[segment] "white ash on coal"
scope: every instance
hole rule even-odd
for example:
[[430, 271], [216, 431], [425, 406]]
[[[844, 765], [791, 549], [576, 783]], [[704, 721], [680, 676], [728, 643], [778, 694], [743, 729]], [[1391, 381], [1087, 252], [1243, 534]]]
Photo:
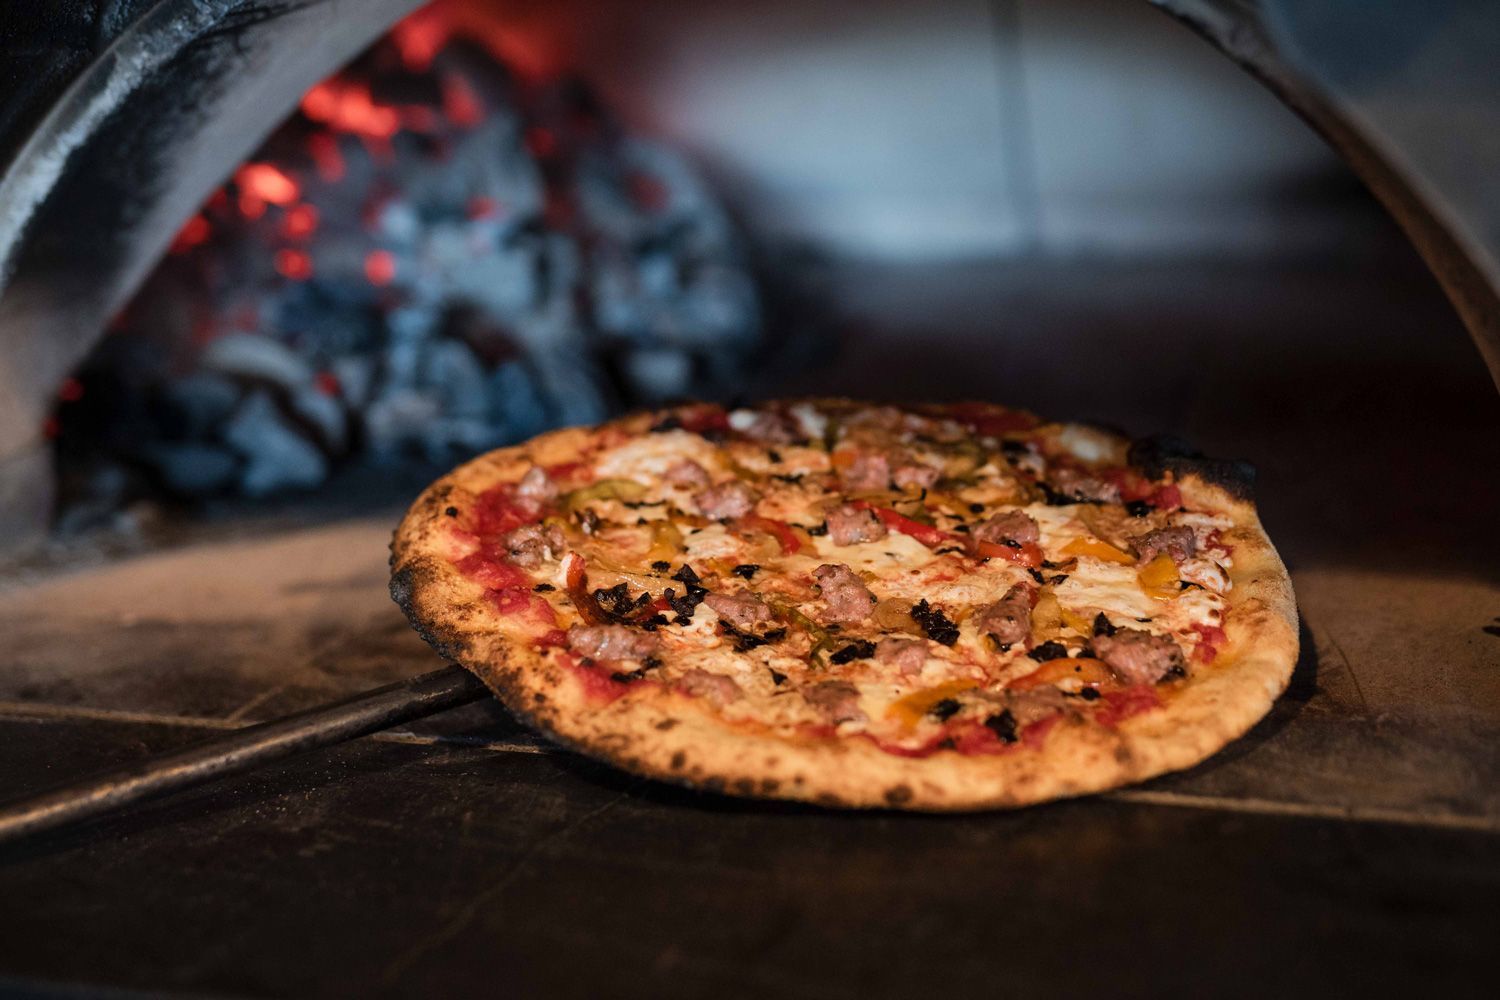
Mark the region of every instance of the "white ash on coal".
[[397, 34], [309, 93], [296, 114], [188, 221], [169, 254], [65, 390], [55, 420], [64, 510], [106, 511], [146, 494], [258, 496], [316, 486], [344, 463], [448, 463], [559, 424], [595, 421], [624, 406], [727, 391], [762, 347], [760, 299], [741, 237], [706, 185], [676, 151], [626, 133], [576, 81], [523, 85], [480, 48], [458, 41], [414, 55]]

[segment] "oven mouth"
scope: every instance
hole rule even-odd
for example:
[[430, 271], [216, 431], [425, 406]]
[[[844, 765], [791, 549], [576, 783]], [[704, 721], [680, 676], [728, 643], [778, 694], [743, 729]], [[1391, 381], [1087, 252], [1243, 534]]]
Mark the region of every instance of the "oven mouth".
[[[67, 404], [80, 403], [75, 370], [142, 285], [151, 266], [192, 231], [193, 212], [236, 163], [257, 162], [249, 137], [265, 132], [320, 79], [407, 18], [415, 6], [410, 0], [386, 0], [333, 14], [328, 4], [293, 6], [251, 2], [204, 5], [162, 0], [126, 29], [78, 76], [19, 148], [0, 182], [0, 199], [10, 208], [0, 240], [6, 285], [0, 291], [0, 347], [4, 348], [5, 412], [0, 417], [0, 512], [8, 540], [30, 538], [56, 511], [57, 466], [47, 430], [59, 431]], [[1392, 158], [1366, 120], [1352, 118], [1340, 95], [1284, 46], [1286, 25], [1247, 14], [1225, 15], [1211, 4], [1172, 3], [1161, 6], [1239, 61], [1329, 139], [1402, 224], [1435, 270], [1483, 351], [1492, 352], [1497, 308], [1484, 253], [1442, 195]], [[698, 362], [656, 358], [659, 385], [648, 392], [607, 386], [601, 408], [670, 398], [677, 389], [728, 394], [664, 376], [661, 371], [693, 369]], [[327, 433], [271, 386], [276, 413], [328, 449]], [[190, 77], [197, 106], [187, 107], [172, 87]], [[389, 261], [379, 256], [365, 260], [366, 277], [382, 274]], [[604, 363], [616, 384], [625, 361], [613, 357]], [[283, 258], [283, 269], [297, 270], [299, 259], [292, 252]], [[152, 121], [149, 143], [131, 135]], [[742, 373], [731, 371], [719, 383], [743, 383]], [[312, 37], [318, 42], [299, 51], [293, 40]], [[799, 357], [803, 365], [820, 364], [815, 352]], [[425, 464], [428, 470], [448, 462], [448, 453]], [[328, 387], [330, 372], [312, 372]], [[451, 3], [448, 10], [480, 9]]]

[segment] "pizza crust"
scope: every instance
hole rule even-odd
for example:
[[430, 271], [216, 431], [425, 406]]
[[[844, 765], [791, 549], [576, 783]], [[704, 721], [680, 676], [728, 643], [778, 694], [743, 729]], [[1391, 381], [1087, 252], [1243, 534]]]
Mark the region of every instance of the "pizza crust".
[[392, 595], [423, 638], [440, 653], [476, 674], [516, 716], [560, 744], [635, 773], [696, 788], [739, 795], [810, 801], [828, 806], [942, 811], [1003, 808], [1098, 792], [1197, 764], [1243, 734], [1262, 718], [1289, 681], [1298, 656], [1298, 623], [1291, 581], [1249, 502], [1191, 472], [1177, 482], [1185, 498], [1224, 510], [1236, 524], [1225, 536], [1234, 546], [1225, 645], [1166, 704], [1110, 727], [1063, 719], [1038, 748], [1019, 745], [1004, 754], [966, 755], [945, 749], [923, 758], [896, 756], [863, 739], [796, 740], [727, 725], [701, 700], [655, 686], [647, 696], [626, 695], [604, 706], [590, 700], [565, 668], [498, 635], [481, 586], [459, 574], [451, 560], [448, 508], [462, 509], [493, 483], [514, 480], [533, 465], [569, 462], [596, 445], [596, 431], [569, 428], [476, 458], [436, 482], [421, 495], [398, 527], [392, 543]]

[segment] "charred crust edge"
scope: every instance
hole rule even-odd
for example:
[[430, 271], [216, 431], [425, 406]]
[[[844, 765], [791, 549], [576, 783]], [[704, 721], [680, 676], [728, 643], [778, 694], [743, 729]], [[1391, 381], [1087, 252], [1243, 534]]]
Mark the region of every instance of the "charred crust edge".
[[1178, 477], [1194, 475], [1206, 482], [1219, 487], [1238, 500], [1253, 501], [1256, 470], [1250, 463], [1241, 460], [1219, 459], [1206, 456], [1181, 439], [1170, 435], [1154, 435], [1132, 441], [1127, 460], [1151, 479], [1159, 479], [1169, 472]]
[[392, 575], [389, 588], [391, 596], [420, 638], [447, 660], [456, 661], [468, 651], [468, 643], [459, 631], [432, 624], [419, 613], [416, 596], [420, 584], [419, 573], [411, 566], [405, 566], [395, 571]]

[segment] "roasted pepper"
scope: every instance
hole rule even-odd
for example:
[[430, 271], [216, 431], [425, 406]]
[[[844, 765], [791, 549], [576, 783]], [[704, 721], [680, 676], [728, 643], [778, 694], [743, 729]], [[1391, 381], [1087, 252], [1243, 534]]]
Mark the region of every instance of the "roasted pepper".
[[569, 511], [577, 511], [594, 502], [612, 500], [626, 502], [634, 502], [640, 500], [648, 490], [646, 486], [633, 480], [615, 478], [598, 481], [588, 486], [569, 492], [562, 497], [562, 505]]
[[889, 705], [886, 711], [887, 717], [899, 721], [904, 728], [911, 729], [938, 703], [955, 695], [977, 687], [974, 681], [959, 680], [945, 683], [907, 695]]
[[1062, 554], [1077, 557], [1081, 556], [1124, 565], [1134, 564], [1137, 560], [1128, 553], [1104, 541], [1094, 538], [1078, 538], [1069, 542], [1062, 550]]
[[1168, 600], [1177, 596], [1181, 590], [1181, 581], [1176, 564], [1168, 554], [1160, 553], [1138, 571], [1138, 578], [1142, 589], [1150, 596], [1157, 599]]

